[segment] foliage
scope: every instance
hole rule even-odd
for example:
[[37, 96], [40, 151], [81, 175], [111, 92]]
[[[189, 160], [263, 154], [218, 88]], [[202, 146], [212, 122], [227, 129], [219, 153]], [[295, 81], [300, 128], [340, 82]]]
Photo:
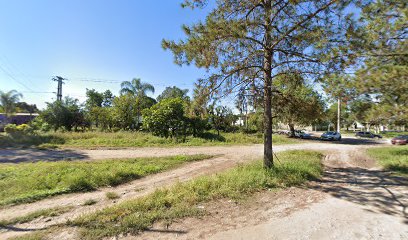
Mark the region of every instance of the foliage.
[[362, 6], [362, 12], [360, 16], [360, 24], [356, 26], [355, 33], [355, 38], [351, 46], [356, 53], [360, 55], [361, 59], [357, 67], [359, 68], [353, 79], [353, 87], [357, 89], [358, 93], [363, 95], [367, 94], [371, 97], [373, 104], [367, 112], [366, 122], [373, 125], [386, 124], [390, 124], [403, 126], [408, 124], [408, 83], [407, 79], [408, 73], [408, 62], [406, 21], [408, 21], [407, 5], [406, 1], [398, 0], [376, 0], [371, 1], [367, 4]]
[[209, 120], [212, 127], [217, 131], [217, 132], [219, 136], [221, 130], [227, 132], [233, 130], [233, 126], [235, 122], [238, 118], [233, 114], [231, 109], [225, 106], [216, 106], [218, 107], [211, 106], [209, 114]]
[[[260, 1], [245, 0], [237, 1], [221, 0], [216, 2], [204, 20], [190, 26], [183, 26], [187, 39], [176, 42], [165, 40], [161, 43], [164, 49], [169, 49], [173, 52], [176, 64], [194, 64], [200, 68], [205, 68], [212, 73], [208, 78], [202, 79], [201, 83], [213, 93], [230, 94], [236, 87], [252, 85], [259, 89], [264, 101], [264, 133], [265, 137], [264, 158], [266, 167], [272, 167], [273, 163], [272, 146], [272, 114], [271, 110], [272, 94], [272, 82], [278, 76], [290, 73], [296, 73], [313, 77], [328, 70], [341, 69], [346, 65], [347, 56], [351, 59], [352, 55], [340, 55], [340, 51], [347, 36], [347, 29], [354, 24], [351, 17], [338, 17], [346, 15], [342, 12], [350, 1], [334, 1], [330, 0], [314, 1], [274, 1], [270, 0]], [[182, 6], [192, 8], [205, 7], [209, 1], [205, 0], [186, 0]]]
[[141, 97], [146, 96], [147, 93], [149, 92], [154, 93], [154, 88], [152, 84], [141, 82], [141, 79], [137, 78], [135, 78], [131, 80], [133, 81], [125, 81], [121, 83], [121, 88], [120, 92], [122, 95], [127, 94], [133, 95], [137, 97]]
[[377, 160], [385, 169], [393, 172], [399, 175], [406, 176], [408, 177], [408, 146], [393, 146], [391, 147], [372, 148], [367, 150], [369, 155]]
[[30, 113], [30, 114], [39, 112], [39, 110], [35, 104], [29, 104], [25, 102], [18, 102], [14, 105], [16, 106], [16, 111], [19, 112], [26, 113]]
[[153, 133], [153, 135], [159, 136], [167, 138], [169, 137], [174, 138], [180, 138], [181, 136], [185, 137], [187, 128], [187, 120], [185, 116], [184, 107], [184, 103], [181, 98], [177, 98], [173, 99], [169, 98], [170, 99], [165, 99], [150, 108], [143, 111], [143, 118], [146, 129], [147, 129]]
[[202, 160], [210, 157], [203, 155], [194, 155], [190, 156], [178, 156], [154, 158], [118, 159], [110, 160], [88, 161], [73, 161], [43, 162], [12, 164], [0, 164], [0, 205], [16, 204], [36, 201], [51, 196], [71, 192], [86, 191], [90, 191], [102, 186], [113, 186], [151, 174], [166, 170], [180, 165], [185, 162]]
[[21, 137], [25, 135], [31, 134], [33, 133], [33, 129], [28, 125], [26, 124], [22, 124], [17, 126], [16, 124], [8, 124], [4, 127], [4, 131], [12, 137], [14, 138]]
[[157, 97], [157, 101], [159, 102], [165, 99], [174, 98], [179, 98], [185, 101], [189, 102], [190, 100], [189, 96], [187, 95], [188, 91], [188, 89], [181, 89], [175, 86], [171, 87], [166, 87], [164, 91]]
[[269, 170], [263, 169], [261, 162], [243, 165], [216, 175], [201, 177], [185, 183], [180, 183], [170, 188], [160, 189], [151, 194], [144, 197], [124, 202], [89, 215], [82, 216], [73, 221], [73, 225], [81, 227], [84, 239], [96, 239], [129, 233], [134, 234], [147, 229], [155, 222], [164, 221], [170, 223], [176, 219], [205, 214], [205, 210], [198, 209], [197, 205], [221, 199], [229, 199], [240, 200], [248, 198], [257, 191], [274, 188], [282, 188], [301, 184], [311, 179], [315, 179], [321, 177], [322, 167], [320, 162], [322, 157], [320, 153], [312, 151], [292, 151], [279, 154], [282, 163]]
[[155, 100], [149, 97], [145, 96], [138, 97], [138, 98], [133, 95], [129, 94], [125, 94], [114, 98], [113, 103], [113, 110], [109, 113], [113, 114], [112, 119], [114, 125], [121, 129], [128, 130], [140, 129], [141, 119], [141, 112], [145, 109], [149, 108], [155, 104]]
[[292, 132], [294, 136], [295, 125], [302, 126], [310, 125], [322, 118], [325, 105], [320, 95], [312, 87], [307, 85], [301, 75], [294, 74], [282, 76], [277, 78], [274, 83], [276, 94], [275, 93], [272, 99], [272, 105], [277, 119], [284, 123], [288, 124]]
[[45, 122], [51, 126], [55, 131], [61, 128], [66, 129], [64, 130], [70, 131], [74, 128], [82, 127], [82, 128], [86, 127], [90, 124], [86, 122], [84, 113], [79, 104], [77, 99], [69, 98], [71, 97], [66, 97], [63, 101], [56, 101], [52, 103], [47, 103], [47, 106], [45, 110], [41, 112], [40, 116], [43, 120]]
[[19, 94], [16, 90], [12, 90], [8, 92], [6, 92], [0, 91], [0, 104], [6, 116], [9, 116], [16, 111], [16, 105], [23, 96], [20, 92]]

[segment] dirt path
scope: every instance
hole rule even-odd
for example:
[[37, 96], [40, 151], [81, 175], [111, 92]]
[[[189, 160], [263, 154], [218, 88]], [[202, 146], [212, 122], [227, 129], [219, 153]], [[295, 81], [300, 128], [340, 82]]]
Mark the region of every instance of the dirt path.
[[[91, 212], [101, 208], [109, 206], [128, 199], [144, 195], [151, 192], [158, 187], [168, 186], [179, 181], [185, 181], [201, 175], [215, 173], [232, 167], [239, 163], [259, 159], [262, 154], [262, 145], [252, 145], [250, 146], [206, 147], [174, 148], [169, 149], [155, 148], [112, 150], [83, 150], [74, 152], [88, 159], [117, 158], [151, 156], [162, 156], [184, 154], [213, 154], [219, 156], [212, 159], [186, 164], [179, 168], [147, 177], [113, 188], [106, 188], [93, 192], [64, 195], [47, 199], [34, 203], [15, 206], [0, 210], [0, 220], [20, 216], [42, 209], [60, 206], [74, 206], [72, 211], [53, 218], [41, 219], [25, 224], [16, 225], [13, 229], [3, 230], [0, 234], [1, 239], [23, 234], [25, 229], [40, 229], [72, 219], [81, 214]], [[276, 146], [275, 150], [280, 151], [294, 149], [307, 149], [326, 150], [337, 153], [329, 155], [325, 162], [329, 168], [328, 173], [346, 159], [347, 169], [355, 166], [356, 162], [351, 162], [348, 153], [357, 148], [364, 148], [371, 145], [340, 144], [320, 143], [313, 142], [304, 144]], [[292, 200], [276, 196], [274, 200], [289, 202], [285, 205], [279, 204], [264, 197], [271, 207], [275, 206], [289, 206], [284, 212], [290, 212], [294, 209], [301, 208], [307, 203], [316, 202], [308, 199], [317, 199], [328, 198], [329, 189], [317, 186], [331, 186], [330, 182], [316, 184], [316, 190], [306, 190], [292, 189], [295, 193]], [[207, 234], [203, 228], [198, 229], [191, 228], [187, 234], [182, 234], [179, 236], [185, 239], [199, 237], [207, 238], [210, 236], [223, 238], [225, 228], [218, 229], [213, 226]], [[20, 152], [18, 162], [39, 159], [38, 154], [34, 154], [28, 150], [19, 150], [24, 152]], [[262, 223], [273, 218], [272, 213], [278, 213], [272, 210], [271, 215], [257, 214], [265, 217], [262, 221], [255, 217], [251, 226]], [[105, 192], [115, 192], [122, 196], [117, 200], [106, 200]], [[82, 205], [87, 199], [94, 199], [98, 201], [95, 205], [87, 206]], [[56, 153], [52, 151], [45, 153], [42, 159], [48, 159], [61, 153]], [[239, 227], [249, 225], [232, 223], [234, 231], [239, 231]], [[5, 154], [0, 154], [0, 162], [5, 155], [12, 156], [17, 154], [9, 151]], [[160, 238], [165, 237], [174, 238], [174, 235], [159, 234]], [[369, 162], [358, 160], [358, 164], [366, 166]], [[245, 219], [248, 215], [242, 214], [241, 220]], [[225, 232], [225, 237], [235, 233]], [[305, 199], [299, 198], [298, 195], [303, 195]], [[349, 177], [357, 173], [351, 172]], [[296, 194], [299, 190], [303, 194]], [[159, 237], [147, 235], [153, 238]], [[12, 157], [8, 160], [13, 161]], [[59, 160], [55, 158], [50, 160]]]
[[324, 160], [325, 168], [324, 178], [318, 182], [312, 182], [307, 189], [293, 188], [278, 192], [263, 192], [254, 197], [253, 200], [243, 205], [239, 205], [229, 202], [219, 202], [212, 206], [205, 206], [210, 215], [200, 219], [187, 219], [177, 222], [167, 229], [157, 224], [150, 230], [137, 237], [143, 239], [265, 239], [382, 239], [386, 240], [403, 239], [408, 239], [408, 180], [391, 175], [387, 172], [379, 170], [374, 162], [366, 157], [360, 147], [352, 150], [333, 149]]

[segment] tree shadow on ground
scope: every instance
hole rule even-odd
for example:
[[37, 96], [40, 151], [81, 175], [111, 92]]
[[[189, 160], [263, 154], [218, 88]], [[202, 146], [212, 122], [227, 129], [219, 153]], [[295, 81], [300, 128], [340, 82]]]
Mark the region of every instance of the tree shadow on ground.
[[225, 142], [226, 140], [226, 138], [220, 135], [213, 133], [209, 132], [206, 132], [199, 134], [198, 137], [206, 140], [212, 141], [216, 141]]
[[385, 141], [383, 140], [367, 139], [349, 138], [345, 137], [340, 141], [323, 140], [318, 137], [312, 137], [314, 138], [307, 139], [303, 139], [303, 141], [316, 141], [334, 144], [347, 145], [380, 145], [385, 143]]
[[404, 223], [408, 224], [408, 179], [403, 177], [393, 176], [390, 172], [378, 170], [370, 170], [362, 168], [327, 168], [324, 175], [323, 179], [314, 182], [318, 184], [312, 184], [312, 188], [321, 191], [328, 193], [335, 197], [355, 203], [364, 206], [367, 211], [379, 212], [391, 215], [399, 216], [405, 219]]
[[82, 153], [75, 150], [46, 150], [32, 149], [26, 148], [28, 149], [4, 149], [0, 150], [0, 163], [20, 163], [29, 162], [48, 161], [53, 162], [58, 161], [77, 160], [81, 160], [89, 158], [88, 156]]

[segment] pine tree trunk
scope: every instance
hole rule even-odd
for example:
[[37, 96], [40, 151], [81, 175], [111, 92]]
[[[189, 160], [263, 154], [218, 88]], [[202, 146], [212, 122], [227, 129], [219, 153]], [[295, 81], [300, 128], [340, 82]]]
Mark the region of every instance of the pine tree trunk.
[[[271, 75], [272, 71], [271, 69], [272, 65], [272, 52], [268, 49], [264, 49], [264, 103], [264, 168], [272, 168], [273, 166], [272, 136], [272, 88], [272, 79]], [[266, 1], [265, 6], [265, 27], [266, 25], [264, 40], [265, 45], [269, 45], [271, 42], [271, 31], [270, 27], [271, 17], [271, 1]]]

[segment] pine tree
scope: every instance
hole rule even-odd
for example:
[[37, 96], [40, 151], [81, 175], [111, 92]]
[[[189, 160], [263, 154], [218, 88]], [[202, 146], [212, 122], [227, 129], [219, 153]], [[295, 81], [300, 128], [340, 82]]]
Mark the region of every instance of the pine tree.
[[[203, 22], [199, 22], [190, 26], [182, 26], [188, 39], [179, 42], [164, 40], [162, 44], [163, 48], [171, 50], [175, 57], [175, 64], [194, 64], [198, 67], [208, 69], [212, 74], [202, 82], [213, 92], [230, 93], [235, 88], [255, 82], [258, 88], [262, 89], [264, 116], [264, 166], [270, 169], [273, 165], [272, 138], [272, 82], [278, 76], [295, 72], [299, 74], [309, 76], [321, 73], [330, 68], [339, 66], [343, 61], [332, 61], [339, 59], [337, 54], [343, 42], [350, 18], [342, 18], [342, 12], [347, 2], [336, 0], [280, 0], [276, 1], [268, 0], [219, 0]], [[207, 6], [208, 0], [186, 0], [182, 7], [202, 8]]]

